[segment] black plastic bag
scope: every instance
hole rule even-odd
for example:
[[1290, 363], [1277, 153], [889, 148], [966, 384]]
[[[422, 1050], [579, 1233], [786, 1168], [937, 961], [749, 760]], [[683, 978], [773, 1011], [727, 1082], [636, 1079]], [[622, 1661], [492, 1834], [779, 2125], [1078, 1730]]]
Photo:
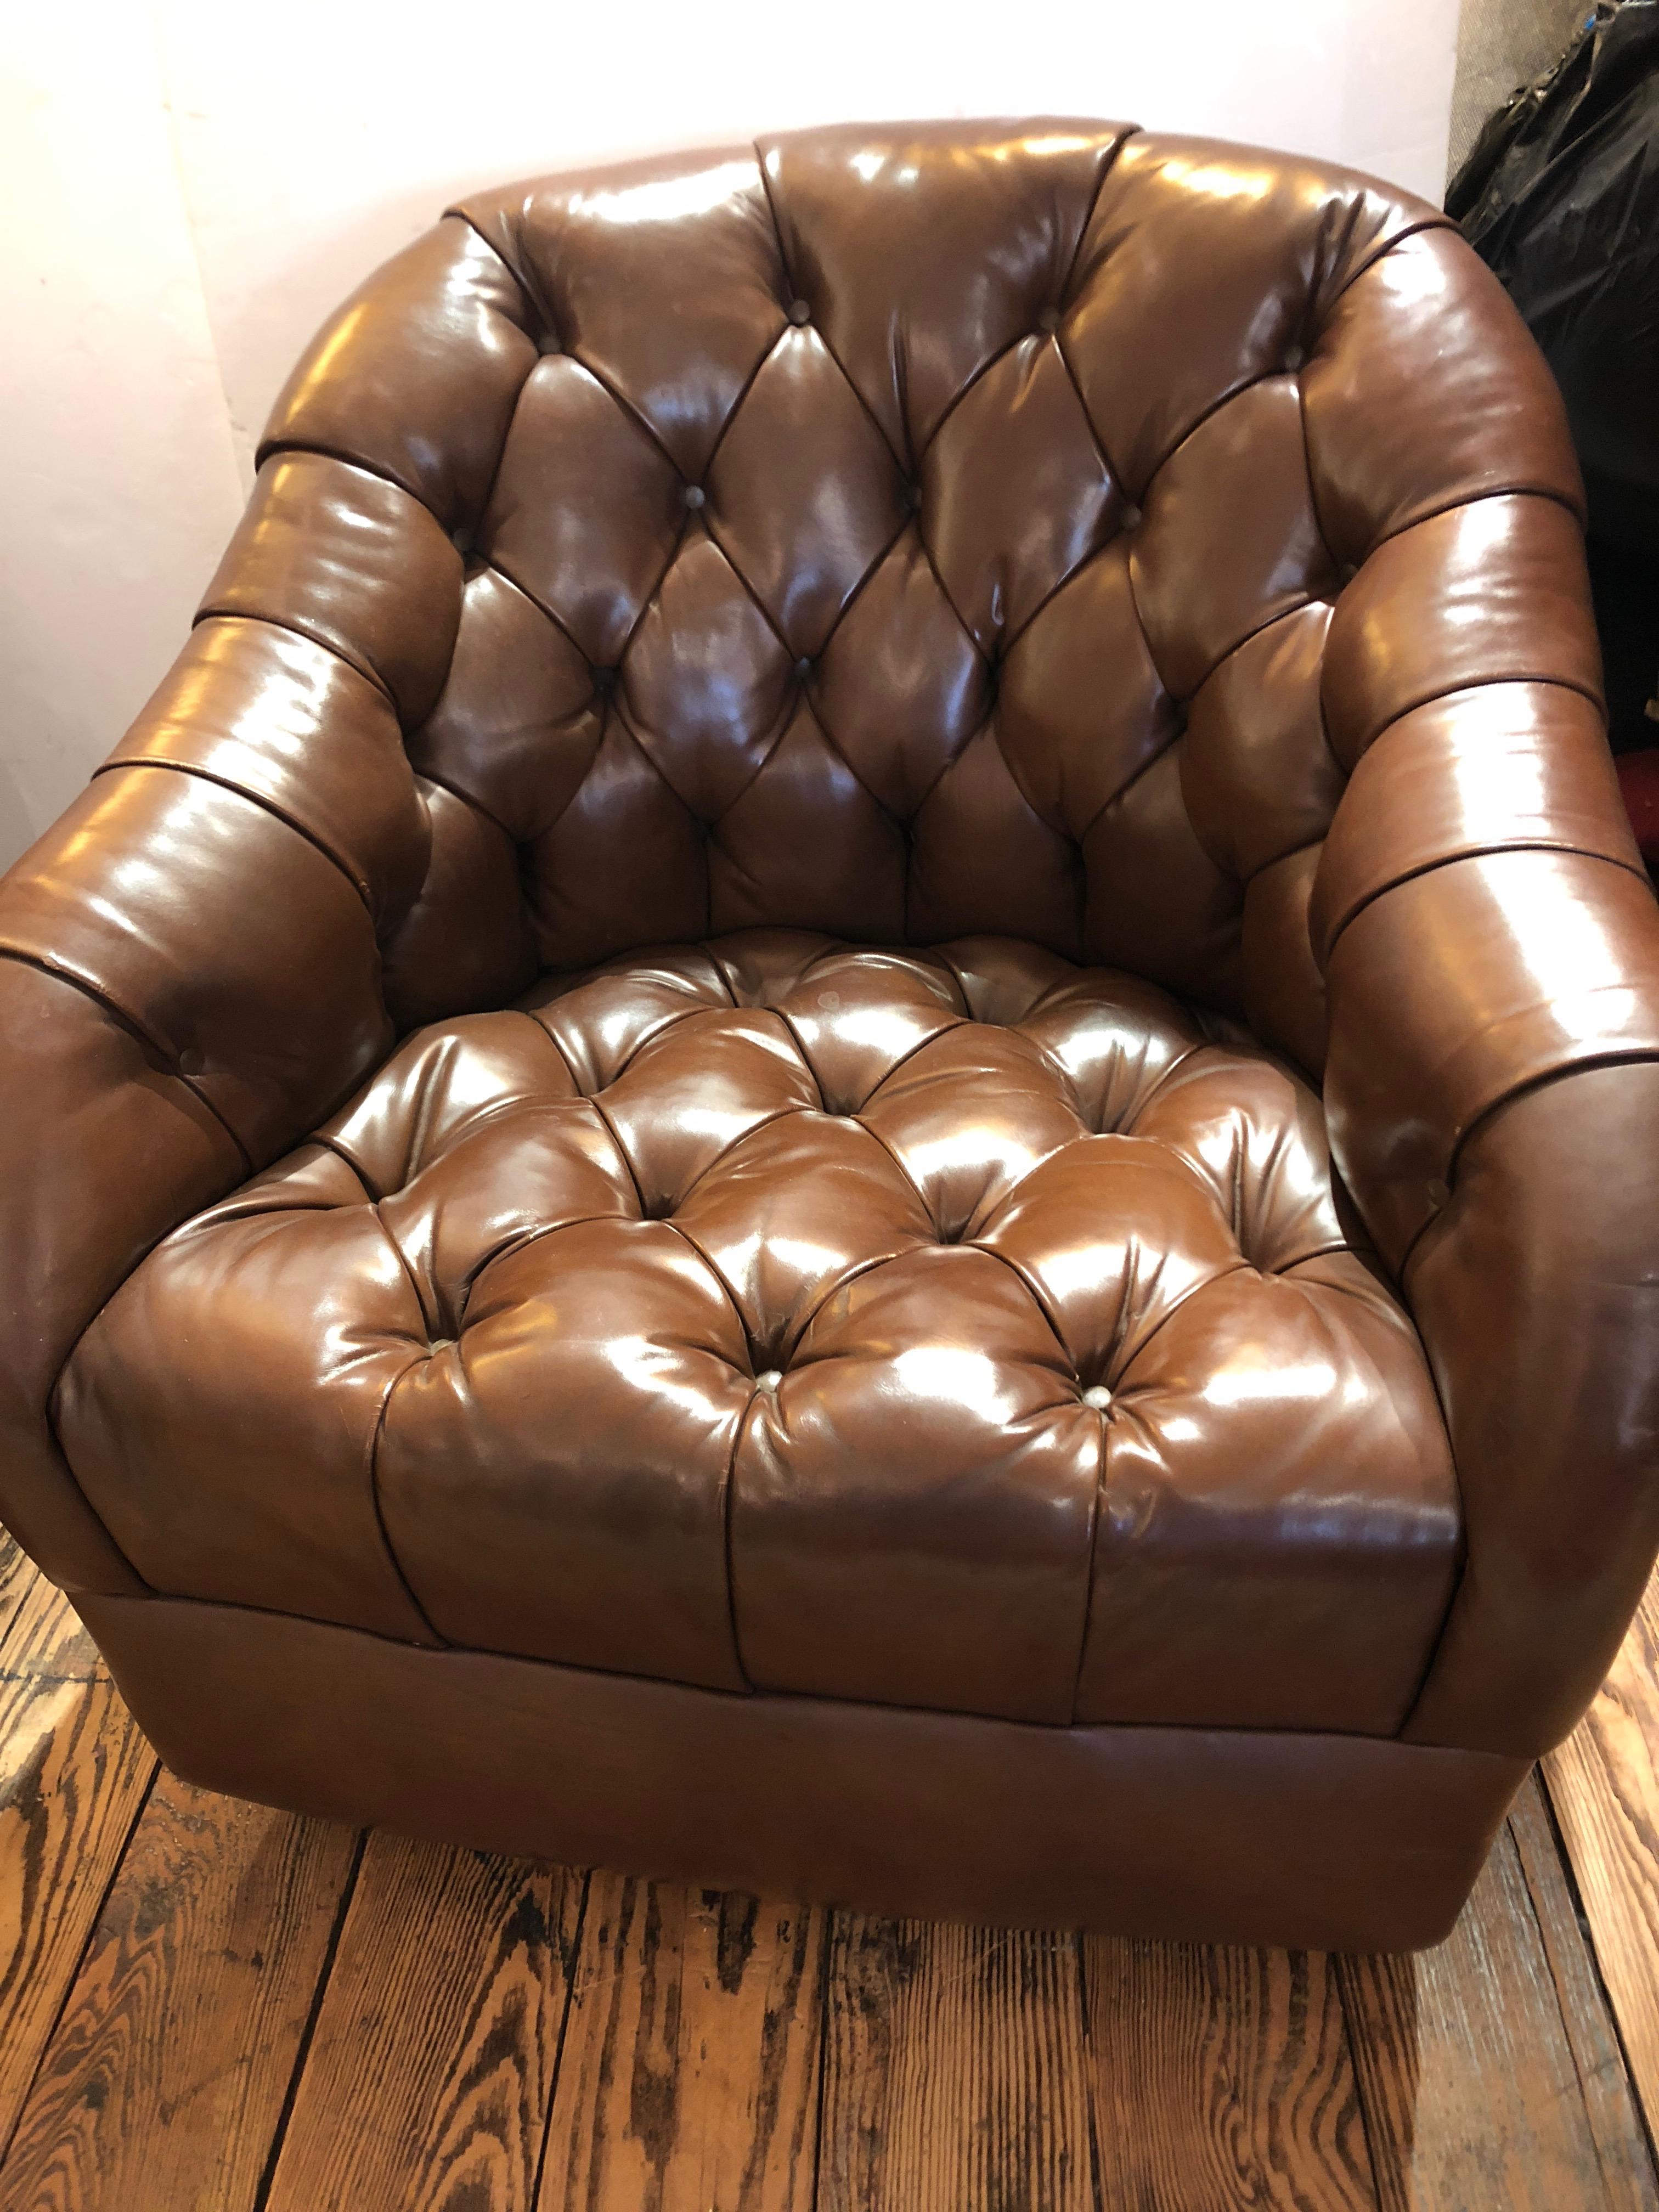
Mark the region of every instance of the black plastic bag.
[[1611, 738], [1620, 752], [1653, 744], [1659, 691], [1659, 0], [1601, 0], [1554, 70], [1514, 95], [1488, 122], [1448, 191], [1446, 208], [1506, 285], [1562, 386], [1589, 497], [1589, 568], [1605, 669]]
[[1659, 562], [1659, 0], [1602, 0], [1553, 72], [1514, 96], [1488, 123], [1448, 191], [1446, 208], [1507, 287], [1560, 381], [1585, 475], [1593, 535], [1627, 551]]

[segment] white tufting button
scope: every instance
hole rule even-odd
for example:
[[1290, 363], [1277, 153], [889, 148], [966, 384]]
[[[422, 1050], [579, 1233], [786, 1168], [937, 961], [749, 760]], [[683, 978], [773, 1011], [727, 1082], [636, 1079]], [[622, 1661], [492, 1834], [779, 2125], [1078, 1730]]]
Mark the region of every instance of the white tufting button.
[[755, 1377], [757, 1389], [772, 1394], [776, 1392], [782, 1379], [781, 1370], [766, 1370]]
[[797, 299], [790, 303], [787, 312], [789, 322], [797, 326], [805, 325], [811, 319], [811, 311], [808, 302], [800, 299]]
[[683, 493], [684, 502], [687, 508], [694, 510], [701, 508], [704, 505], [706, 495], [702, 488], [696, 484], [686, 486]]
[[1097, 1410], [1104, 1410], [1111, 1405], [1111, 1392], [1103, 1386], [1096, 1385], [1086, 1389], [1081, 1395], [1083, 1403]]

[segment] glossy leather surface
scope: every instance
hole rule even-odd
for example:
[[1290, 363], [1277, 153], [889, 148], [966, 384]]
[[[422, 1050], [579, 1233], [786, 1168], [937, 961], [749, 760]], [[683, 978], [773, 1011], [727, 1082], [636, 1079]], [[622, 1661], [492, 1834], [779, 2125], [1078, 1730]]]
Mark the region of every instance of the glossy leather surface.
[[77, 1348], [58, 1393], [58, 1430], [87, 1498], [153, 1586], [434, 1640], [738, 1690], [749, 1686], [1052, 1722], [1124, 1720], [1393, 1731], [1419, 1683], [1453, 1586], [1460, 1522], [1443, 1426], [1416, 1331], [1337, 1217], [1316, 1095], [1255, 1045], [1220, 1040], [1156, 988], [1000, 939], [964, 940], [926, 955], [871, 951], [796, 933], [757, 932], [613, 961], [588, 978], [543, 986], [526, 1007], [439, 1024], [412, 1037], [317, 1140], [170, 1237], [106, 1306]]
[[173, 1770], [205, 1787], [478, 1849], [624, 1869], [723, 1888], [845, 1903], [870, 1912], [1053, 1926], [1081, 1924], [1118, 1935], [1369, 1952], [1429, 1946], [1447, 1935], [1526, 1765], [1488, 1753], [1306, 1732], [1111, 1726], [1063, 1729], [769, 1693], [744, 1696], [478, 1653], [427, 1650], [287, 1616], [176, 1601], [78, 1600], [132, 1710]]
[[78, 805], [0, 884], [0, 1017], [14, 1172], [0, 1181], [0, 1507], [53, 1574], [112, 1600], [157, 1591], [723, 1695], [802, 1695], [1014, 1725], [1350, 1731], [1527, 1759], [1563, 1733], [1596, 1686], [1659, 1540], [1659, 926], [1606, 758], [1571, 452], [1554, 389], [1498, 286], [1433, 209], [1315, 163], [1085, 121], [834, 129], [514, 187], [466, 202], [365, 284], [301, 362], [272, 415], [253, 499], [177, 665]]

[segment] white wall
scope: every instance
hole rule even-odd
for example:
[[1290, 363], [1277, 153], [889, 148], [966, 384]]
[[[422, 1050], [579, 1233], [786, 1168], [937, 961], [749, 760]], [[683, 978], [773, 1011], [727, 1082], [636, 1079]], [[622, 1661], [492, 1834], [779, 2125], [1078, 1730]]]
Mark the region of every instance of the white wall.
[[838, 118], [942, 113], [1092, 112], [1296, 148], [1375, 171], [1437, 200], [1443, 174], [1456, 28], [1456, 0], [840, 0], [805, 11], [783, 0], [638, 0], [624, 9], [553, 0], [284, 0], [280, 9], [205, 0], [87, 0], [71, 9], [0, 1], [0, 866], [51, 821], [118, 734], [169, 662], [244, 496], [262, 420], [293, 359], [322, 317], [371, 268], [469, 187], [654, 147], [748, 138], [757, 130]]

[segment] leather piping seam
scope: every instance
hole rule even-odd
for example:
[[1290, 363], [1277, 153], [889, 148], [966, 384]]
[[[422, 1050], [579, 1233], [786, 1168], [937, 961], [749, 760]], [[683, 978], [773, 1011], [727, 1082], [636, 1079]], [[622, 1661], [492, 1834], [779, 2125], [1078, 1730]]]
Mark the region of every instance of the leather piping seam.
[[1138, 764], [1115, 792], [1097, 807], [1087, 822], [1071, 841], [1079, 850], [1105, 815], [1122, 800], [1140, 780], [1180, 744], [1187, 734], [1185, 720], [1180, 704], [1162, 684], [1161, 676], [1158, 679], [1176, 711], [1181, 726], [1143, 762]]
[[731, 1310], [750, 1364], [750, 1390], [734, 1422], [731, 1447], [727, 1454], [720, 1492], [722, 1565], [732, 1663], [744, 1692], [752, 1694], [755, 1686], [744, 1657], [738, 1620], [733, 1544], [732, 1515], [737, 1460], [745, 1426], [750, 1417], [759, 1394], [753, 1377], [754, 1345], [735, 1293], [723, 1273], [694, 1239], [670, 1218], [663, 1216], [663, 1223], [708, 1270]]
[[[458, 203], [445, 207], [438, 221], [454, 219], [466, 225], [504, 267], [532, 310], [532, 317], [543, 334], [559, 339], [556, 320], [527, 266], [521, 268], [483, 228], [465, 204]], [[512, 240], [516, 252], [518, 240]]]
[[191, 629], [208, 620], [255, 621], [297, 636], [326, 652], [373, 686], [391, 706], [401, 733], [405, 730], [401, 707], [388, 684], [372, 665], [335, 640], [299, 621], [235, 605], [204, 601], [192, 618]]
[[[161, 1594], [144, 1575], [140, 1573], [89, 1498], [64, 1447], [58, 1424], [58, 1404], [59, 1388], [81, 1344], [128, 1277], [125, 1277], [78, 1332], [56, 1370], [41, 1410], [42, 1424], [52, 1450], [74, 1493], [80, 1498], [94, 1526], [100, 1531], [117, 1560], [126, 1569], [140, 1589], [121, 1595], [140, 1597]], [[139, 1263], [155, 1249], [154, 1243], [141, 1257]]]
[[1150, 1733], [1316, 1741], [1328, 1739], [1382, 1747], [1426, 1758], [1490, 1760], [1523, 1775], [1537, 1755], [1409, 1740], [1360, 1729], [1182, 1721], [1114, 1721], [1072, 1723], [1043, 1722], [957, 1707], [925, 1706], [767, 1687], [752, 1693], [727, 1691], [667, 1677], [580, 1665], [477, 1645], [416, 1646], [376, 1630], [284, 1611], [278, 1607], [153, 1591], [114, 1597], [88, 1593], [98, 1603], [197, 1607], [219, 1613], [246, 1613], [374, 1641], [402, 1653], [415, 1652], [441, 1660], [486, 1659], [572, 1674], [642, 1683], [677, 1692], [744, 1703], [750, 1694], [801, 1707], [830, 1705], [860, 1711], [911, 1715], [933, 1723], [941, 1721], [1060, 1733], [1073, 1728], [1081, 1735]]
[[313, 1133], [308, 1141], [328, 1152], [344, 1164], [354, 1176], [363, 1192], [365, 1204], [376, 1205], [386, 1194], [375, 1191], [356, 1159], [333, 1137], [319, 1133]]
[[1216, 1041], [1206, 1034], [1195, 1043], [1184, 1048], [1158, 1075], [1146, 1091], [1135, 1104], [1132, 1118], [1126, 1121], [1121, 1121], [1115, 1129], [1109, 1131], [1103, 1128], [1094, 1133], [1134, 1134], [1136, 1125], [1147, 1109], [1179, 1072], [1199, 1053], [1213, 1048]]
[[477, 573], [488, 572], [499, 577], [530, 604], [568, 644], [591, 673], [598, 666], [607, 665], [593, 659], [578, 641], [562, 619], [502, 562], [495, 550], [486, 552], [476, 548], [469, 557]]
[[765, 368], [775, 356], [793, 327], [780, 307], [780, 327], [765, 345], [743, 380], [715, 433], [712, 445], [696, 480], [705, 488], [740, 411]]
[[[1048, 586], [1018, 625], [998, 640], [995, 665], [1004, 666], [1022, 639], [1062, 591], [1129, 535], [1120, 514], [1115, 526], [1086, 550]], [[1108, 504], [1123, 498], [1118, 481], [1110, 474], [1111, 465], [1102, 449], [1099, 458], [1109, 476]]]
[[[952, 1014], [946, 1027], [931, 1032], [907, 1048], [893, 1062], [872, 1087], [852, 1117], [866, 1127], [862, 1117], [888, 1085], [904, 1071], [922, 1051], [962, 1026], [1000, 1027], [1004, 1025], [979, 1023], [970, 1011], [960, 1015]], [[930, 1221], [932, 1217], [924, 1202], [923, 1212]], [[870, 1129], [869, 1133], [883, 1142], [876, 1131]]]
[[646, 1221], [664, 1218], [652, 1213], [647, 1206], [641, 1185], [632, 1159], [622, 1145], [615, 1126], [609, 1115], [599, 1103], [599, 1094], [592, 1094], [588, 1102], [603, 1124], [618, 1156], [626, 1170], [640, 1209], [640, 1220]]
[[1408, 513], [1406, 520], [1392, 526], [1373, 542], [1365, 558], [1413, 529], [1491, 499], [1537, 499], [1565, 510], [1583, 534], [1584, 520], [1568, 495], [1554, 486], [1522, 482], [1485, 484], [1478, 489], [1448, 496], [1419, 512]]
[[627, 1216], [610, 1213], [584, 1213], [551, 1222], [544, 1223], [507, 1235], [482, 1255], [464, 1277], [457, 1308], [457, 1330], [464, 1327], [466, 1310], [478, 1281], [487, 1267], [568, 1230], [629, 1220]]
[[[465, 580], [465, 559], [453, 544], [453, 534], [422, 495], [412, 492], [384, 468], [340, 454], [329, 447], [298, 441], [273, 441], [270, 453], [278, 459], [303, 455], [325, 459], [335, 466], [350, 469], [396, 489], [428, 516], [462, 567], [462, 585]], [[327, 647], [373, 679], [392, 702], [401, 728], [408, 734], [402, 708], [392, 685], [365, 654], [361, 663], [350, 653], [305, 629], [301, 623], [267, 616], [256, 617], [291, 630]], [[210, 617], [230, 617], [240, 612], [238, 609], [204, 600], [192, 619], [191, 629]], [[453, 638], [445, 664], [446, 674], [453, 653]], [[458, 628], [460, 592], [457, 590]]]
[[275, 437], [258, 448], [257, 475], [269, 460], [299, 455], [309, 455], [356, 470], [399, 491], [428, 514], [452, 546], [454, 526], [448, 525], [423, 490], [400, 477], [386, 465], [346, 452], [330, 443], [293, 437]]
[[661, 434], [633, 402], [612, 383], [607, 373], [601, 371], [568, 343], [561, 346], [561, 357], [573, 362], [604, 392], [635, 430], [645, 438], [682, 485], [692, 480], [666, 446]]
[[[1385, 257], [1412, 237], [1436, 230], [1445, 230], [1462, 236], [1460, 226], [1442, 210], [1430, 210], [1424, 216], [1409, 221], [1398, 230], [1369, 247], [1357, 265], [1347, 274], [1325, 302], [1317, 335], [1322, 337], [1325, 324], [1349, 289]], [[1351, 208], [1350, 234], [1358, 218], [1358, 205]]]
[[[501, 835], [516, 853], [528, 842], [515, 836], [512, 830], [482, 801], [472, 793], [422, 767], [416, 767], [410, 762], [414, 778], [447, 793]], [[419, 903], [421, 892], [417, 891], [408, 912]], [[423, 880], [421, 891], [426, 887]]]
[[1423, 708], [1468, 691], [1504, 685], [1547, 685], [1584, 699], [1595, 708], [1605, 730], [1607, 711], [1603, 696], [1586, 685], [1566, 677], [1506, 670], [1498, 674], [1465, 676], [1452, 683], [1408, 699], [1405, 704], [1393, 710], [1371, 732], [1363, 738], [1356, 750], [1353, 768], [1347, 770], [1350, 775], [1357, 772], [1358, 762], [1399, 722]]
[[428, 1312], [426, 1301], [410, 1264], [400, 1244], [386, 1226], [380, 1211], [381, 1199], [374, 1198], [369, 1200], [368, 1209], [374, 1217], [375, 1226], [382, 1238], [392, 1249], [398, 1263], [401, 1272], [414, 1298], [422, 1328], [430, 1338], [435, 1322], [441, 1323], [442, 1315]]
[[[746, 1425], [753, 1416], [761, 1393], [753, 1389], [734, 1421], [732, 1443], [722, 1480], [720, 1498], [724, 1578], [732, 1663], [746, 1692], [752, 1695], [755, 1687], [744, 1656], [737, 1606], [733, 1517], [738, 1456]], [[730, 1290], [716, 1270], [713, 1270], [724, 1289]], [[693, 1246], [702, 1258], [701, 1248]]]
[[[1096, 1553], [1107, 1480], [1107, 1414], [1103, 1408], [1097, 1413], [1101, 1443], [1098, 1470], [1089, 1500], [1087, 1537], [1083, 1553], [1081, 1605], [1077, 1657], [1071, 1672], [1070, 1692], [1066, 1703], [1066, 1719], [1053, 1725], [1075, 1725], [1093, 1604]], [[963, 1238], [963, 1246], [994, 1261], [1013, 1275], [1054, 1339], [1063, 1366], [1077, 1377], [1077, 1365], [1054, 1319], [1034, 1283], [1014, 1260], [978, 1238]], [[1063, 1389], [1054, 1407], [1041, 1410], [1064, 1414], [1072, 1410], [1084, 1410], [1081, 1399]]]
[[236, 1152], [246, 1180], [255, 1172], [251, 1154], [222, 1112], [197, 1082], [177, 1068], [178, 1051], [149, 1024], [138, 1019], [113, 996], [76, 971], [44, 956], [12, 945], [0, 939], [0, 957], [10, 958], [79, 990], [120, 1027], [162, 1060], [172, 1063], [167, 1073], [187, 1089], [224, 1133]]
[[123, 757], [117, 753], [94, 769], [91, 782], [116, 769], [154, 769], [195, 776], [252, 805], [295, 832], [341, 873], [366, 908], [373, 923], [375, 918], [375, 899], [367, 877], [358, 872], [342, 852], [275, 800], [197, 763], [147, 755]]
[[1133, 502], [1139, 506], [1152, 489], [1158, 476], [1185, 444], [1227, 405], [1259, 385], [1288, 377], [1296, 381], [1296, 373], [1277, 364], [1243, 376], [1204, 405], [1190, 423], [1173, 438], [1148, 470], [1141, 499]]
[[[1121, 131], [1103, 161], [1059, 292], [1061, 314], [1076, 278], [1077, 271], [1106, 187], [1129, 140], [1140, 134], [1140, 126], [1130, 125]], [[1074, 368], [1056, 327], [1054, 336], [1056, 349], [1079, 402], [1082, 415], [1115, 489], [1125, 497], [1123, 476], [1114, 465], [1103, 437], [1089, 409]]]
[[[520, 1009], [551, 1039], [577, 1085], [578, 1095], [594, 1103], [623, 1079], [641, 1054], [677, 1026], [696, 1014], [726, 1011], [719, 1006], [694, 1005], [665, 1014], [635, 1041], [605, 1080], [591, 1092], [582, 1092], [575, 1071], [552, 1030], [528, 1009]], [[739, 1011], [733, 1000], [732, 1011]]]
[[933, 1212], [905, 1164], [885, 1138], [868, 1123], [861, 1121], [860, 1124], [887, 1154], [904, 1183], [912, 1192], [923, 1218], [932, 1225], [937, 1245], [933, 1249], [945, 1247], [954, 1240], [947, 1240], [943, 1237]]
[[549, 1025], [532, 1010], [522, 1007], [518, 1009], [547, 1040], [568, 1074], [574, 1088], [576, 1098], [590, 1103], [595, 1094], [584, 1091], [578, 1073], [562, 1044]]
[[[1055, 334], [1023, 329], [986, 358], [948, 399], [915, 457], [915, 474], [918, 479], [931, 452], [945, 428], [979, 383], [1030, 341], [1036, 338], [1040, 346]], [[1057, 292], [1062, 301], [1070, 289], [1085, 241], [1106, 181], [1127, 135], [1109, 146], [1079, 229], [1078, 236]], [[1114, 489], [1121, 492], [1123, 480], [1113, 472], [1086, 405], [1081, 405], [1085, 423]], [[1069, 380], [1074, 385], [1061, 348], [1056, 345]]]
[[[750, 1136], [793, 1115], [823, 1109], [816, 1109], [790, 1103], [758, 1117], [696, 1173], [675, 1199], [672, 1212], [676, 1212], [690, 1200], [709, 1175], [726, 1163], [731, 1153], [744, 1144]], [[676, 1226], [670, 1213], [646, 1217], [659, 1219], [672, 1227]]]
[[1468, 862], [1504, 857], [1510, 854], [1542, 853], [1583, 859], [1615, 868], [1650, 887], [1651, 880], [1644, 866], [1575, 842], [1538, 837], [1529, 837], [1475, 846], [1428, 860], [1405, 871], [1353, 901], [1344, 911], [1340, 921], [1328, 933], [1321, 969], [1328, 967], [1343, 935], [1358, 917], [1399, 889], [1443, 871]]
[[[416, 1619], [433, 1639], [432, 1648], [448, 1650], [455, 1648], [438, 1632], [414, 1591], [389, 1534], [380, 1498], [379, 1465], [381, 1443], [392, 1400], [397, 1389], [424, 1362], [418, 1353], [392, 1377], [384, 1391], [365, 1449], [363, 1468], [372, 1512], [382, 1546], [385, 1560]], [[386, 1237], [396, 1250], [395, 1239]]]
[[[802, 1342], [815, 1320], [832, 1297], [870, 1273], [920, 1250], [938, 1249], [925, 1242], [872, 1255], [853, 1263], [825, 1285], [806, 1310], [784, 1345], [784, 1357], [793, 1360], [798, 1357]], [[805, 1364], [809, 1366], [816, 1363], [810, 1356]]]
[[1271, 855], [1247, 872], [1236, 873], [1231, 867], [1218, 867], [1220, 872], [1232, 877], [1244, 892], [1260, 878], [1288, 860], [1322, 847], [1329, 834], [1328, 823], [1326, 829]]
[[[900, 453], [872, 406], [819, 325], [815, 321], [813, 326], [826, 350], [894, 461], [895, 466], [904, 482], [915, 483], [917, 473], [916, 466]], [[757, 138], [751, 143], [783, 273], [792, 288], [799, 292], [799, 282], [791, 265], [784, 243], [782, 226], [765, 161]], [[901, 428], [908, 431], [901, 412]]]
[[1600, 1048], [1579, 1058], [1568, 1059], [1516, 1081], [1479, 1109], [1455, 1134], [1449, 1150], [1445, 1177], [1449, 1197], [1443, 1206], [1432, 1208], [1409, 1239], [1396, 1270], [1396, 1279], [1402, 1286], [1424, 1237], [1436, 1224], [1444, 1220], [1455, 1194], [1456, 1172], [1464, 1150], [1492, 1117], [1516, 1099], [1583, 1073], [1626, 1065], [1659, 1064], [1659, 1045], [1632, 1045], [1625, 1048]]
[[1347, 578], [1345, 573], [1349, 565], [1338, 557], [1321, 509], [1312, 459], [1305, 390], [1300, 369], [1292, 375], [1297, 399], [1301, 448], [1310, 513], [1320, 543], [1337, 582], [1337, 596]]
[[[1202, 688], [1218, 672], [1224, 662], [1270, 629], [1311, 609], [1324, 607], [1334, 611], [1334, 600], [1310, 588], [1288, 605], [1278, 607], [1234, 638], [1211, 662], [1190, 690], [1183, 696], [1170, 692], [1184, 712]], [[1321, 641], [1322, 678], [1325, 641]]]

